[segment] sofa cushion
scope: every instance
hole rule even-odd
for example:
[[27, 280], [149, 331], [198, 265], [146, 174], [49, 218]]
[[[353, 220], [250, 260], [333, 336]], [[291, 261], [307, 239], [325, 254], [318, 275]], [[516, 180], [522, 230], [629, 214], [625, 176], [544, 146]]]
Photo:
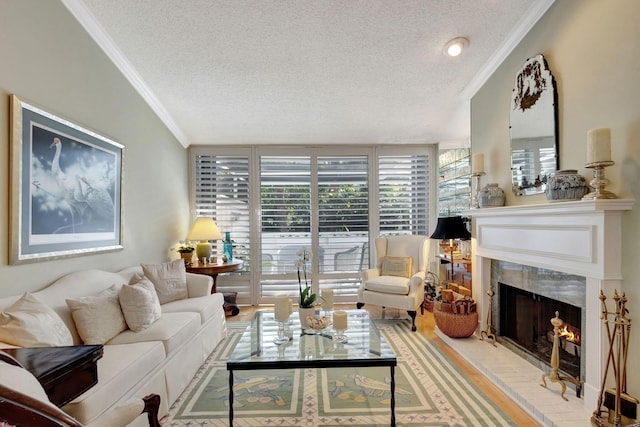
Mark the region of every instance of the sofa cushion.
[[382, 261], [382, 265], [380, 275], [383, 276], [396, 276], [408, 278], [411, 277], [412, 267], [412, 257], [407, 257], [385, 256]]
[[159, 320], [154, 323], [148, 328], [139, 332], [135, 332], [128, 330], [121, 333], [108, 342], [108, 344], [124, 344], [149, 341], [161, 341], [164, 345], [166, 354], [169, 355], [184, 343], [195, 335], [200, 327], [200, 316], [196, 313], [186, 312], [180, 313], [169, 313], [163, 314]]
[[408, 295], [410, 288], [410, 279], [396, 276], [379, 276], [365, 282], [365, 289], [371, 291], [380, 292], [389, 294]]
[[81, 338], [85, 344], [103, 344], [121, 332], [128, 329], [119, 303], [118, 292], [118, 287], [114, 285], [109, 288], [95, 295], [66, 300], [67, 304], [72, 312], [72, 316], [78, 332]]
[[0, 341], [17, 346], [28, 347], [59, 346], [73, 345], [73, 339], [69, 330], [57, 313], [30, 293], [25, 293], [20, 299], [0, 314]]
[[103, 349], [104, 353], [102, 358], [98, 360], [98, 384], [87, 391], [62, 408], [66, 412], [83, 423], [93, 420], [104, 411], [113, 405], [131, 390], [135, 388], [153, 372], [159, 369], [165, 358], [163, 346], [158, 342], [141, 342], [124, 345], [105, 345]]
[[224, 300], [223, 295], [219, 293], [215, 293], [202, 297], [184, 299], [175, 301], [162, 305], [162, 313], [187, 312], [194, 312], [199, 314], [201, 319], [201, 323], [204, 323], [218, 312], [223, 309]]
[[130, 284], [126, 284], [121, 287], [119, 293], [119, 301], [126, 322], [128, 326], [132, 331], [137, 332], [147, 328], [161, 317], [161, 309], [157, 294], [153, 284], [150, 280], [144, 277], [135, 275], [131, 280]]
[[156, 290], [161, 304], [188, 297], [186, 278], [186, 271], [184, 261], [180, 259], [160, 264], [141, 264], [145, 276], [151, 280]]

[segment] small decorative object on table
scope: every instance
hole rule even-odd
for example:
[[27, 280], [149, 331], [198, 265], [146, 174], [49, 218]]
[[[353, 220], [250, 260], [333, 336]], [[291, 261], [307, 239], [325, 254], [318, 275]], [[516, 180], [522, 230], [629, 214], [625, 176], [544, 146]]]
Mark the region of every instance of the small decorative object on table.
[[[306, 247], [302, 247], [297, 254], [298, 258], [295, 263], [297, 270], [299, 285], [299, 316], [301, 327], [304, 329], [309, 328], [306, 320], [309, 315], [313, 316], [315, 308], [314, 308], [317, 297], [317, 294], [313, 293], [311, 286], [308, 285], [307, 276], [306, 263], [311, 260], [311, 253]], [[302, 278], [304, 278], [305, 288], [302, 287]], [[307, 312], [312, 309], [311, 314]], [[304, 310], [307, 310], [306, 314]]]
[[276, 296], [274, 311], [274, 315], [275, 319], [278, 323], [278, 334], [273, 340], [274, 343], [278, 345], [287, 343], [289, 339], [284, 332], [284, 323], [288, 320], [291, 313], [291, 303], [288, 297], [283, 295]]
[[231, 262], [233, 259], [233, 241], [232, 241], [230, 236], [230, 232], [226, 232], [225, 235], [225, 239], [223, 243], [223, 250], [225, 257], [226, 255], [226, 260], [223, 262]]
[[321, 305], [322, 309], [326, 312], [332, 311], [333, 309], [333, 289], [324, 289], [322, 290], [321, 299]]
[[348, 337], [344, 334], [348, 326], [347, 312], [340, 310], [334, 312], [333, 317], [333, 327], [336, 331], [336, 334], [334, 338], [335, 342], [344, 343], [348, 342]]
[[304, 334], [317, 334], [321, 333], [329, 326], [330, 322], [330, 318], [326, 316], [317, 316], [307, 316], [306, 321], [308, 328], [304, 330]]
[[185, 261], [185, 265], [190, 265], [192, 262], [193, 257], [193, 253], [195, 249], [194, 247], [190, 246], [183, 245], [178, 248], [177, 252], [180, 253], [181, 258]]
[[504, 206], [505, 202], [505, 195], [503, 190], [499, 187], [497, 183], [489, 183], [482, 188], [479, 193], [478, 198], [479, 206], [480, 208], [489, 207], [493, 207]]

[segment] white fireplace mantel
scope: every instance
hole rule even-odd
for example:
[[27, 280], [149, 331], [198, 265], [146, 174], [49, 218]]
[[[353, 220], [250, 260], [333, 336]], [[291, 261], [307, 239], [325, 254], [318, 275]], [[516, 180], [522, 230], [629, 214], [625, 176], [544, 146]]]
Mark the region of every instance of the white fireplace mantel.
[[[576, 201], [490, 208], [472, 210], [462, 213], [473, 218], [472, 248], [473, 258], [473, 292], [480, 311], [479, 319], [487, 319], [488, 293], [491, 286], [491, 259], [499, 260], [553, 270], [586, 277], [586, 331], [581, 331], [589, 350], [585, 360], [584, 397], [584, 408], [595, 409], [608, 348], [608, 341], [603, 332], [600, 318], [601, 304], [599, 298], [601, 290], [608, 296], [612, 296], [614, 291], [622, 288], [621, 242], [622, 238], [622, 215], [633, 208], [634, 199], [612, 199], [606, 200]], [[485, 320], [481, 320], [480, 329], [485, 329]]]

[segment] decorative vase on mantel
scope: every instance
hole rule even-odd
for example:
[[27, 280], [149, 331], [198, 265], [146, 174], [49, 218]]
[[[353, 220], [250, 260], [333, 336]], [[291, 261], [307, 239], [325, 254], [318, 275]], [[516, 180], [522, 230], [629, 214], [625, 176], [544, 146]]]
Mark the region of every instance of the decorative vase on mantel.
[[585, 178], [577, 173], [577, 170], [568, 169], [566, 170], [559, 170], [550, 176], [547, 183], [545, 191], [546, 196], [549, 201], [561, 201], [580, 200], [589, 190]]
[[505, 202], [505, 195], [503, 190], [499, 187], [497, 183], [489, 183], [484, 186], [478, 193], [478, 203], [481, 208], [488, 207], [493, 207], [504, 206]]
[[299, 313], [300, 324], [302, 329], [308, 329], [309, 327], [308, 323], [306, 320], [308, 316], [312, 316], [312, 318], [315, 314], [315, 307], [305, 308], [301, 307], [300, 306], [298, 311]]

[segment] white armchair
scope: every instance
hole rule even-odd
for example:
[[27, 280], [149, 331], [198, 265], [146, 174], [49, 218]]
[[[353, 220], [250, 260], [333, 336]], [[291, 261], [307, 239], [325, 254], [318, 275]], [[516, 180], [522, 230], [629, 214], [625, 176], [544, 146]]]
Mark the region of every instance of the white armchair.
[[427, 269], [430, 249], [430, 239], [426, 236], [402, 235], [397, 236], [379, 237], [375, 239], [375, 268], [367, 269], [362, 271], [362, 280], [358, 291], [357, 308], [361, 308], [366, 304], [370, 304], [406, 310], [412, 319], [412, 331], [416, 331], [415, 320], [417, 309], [424, 301], [424, 280]]

